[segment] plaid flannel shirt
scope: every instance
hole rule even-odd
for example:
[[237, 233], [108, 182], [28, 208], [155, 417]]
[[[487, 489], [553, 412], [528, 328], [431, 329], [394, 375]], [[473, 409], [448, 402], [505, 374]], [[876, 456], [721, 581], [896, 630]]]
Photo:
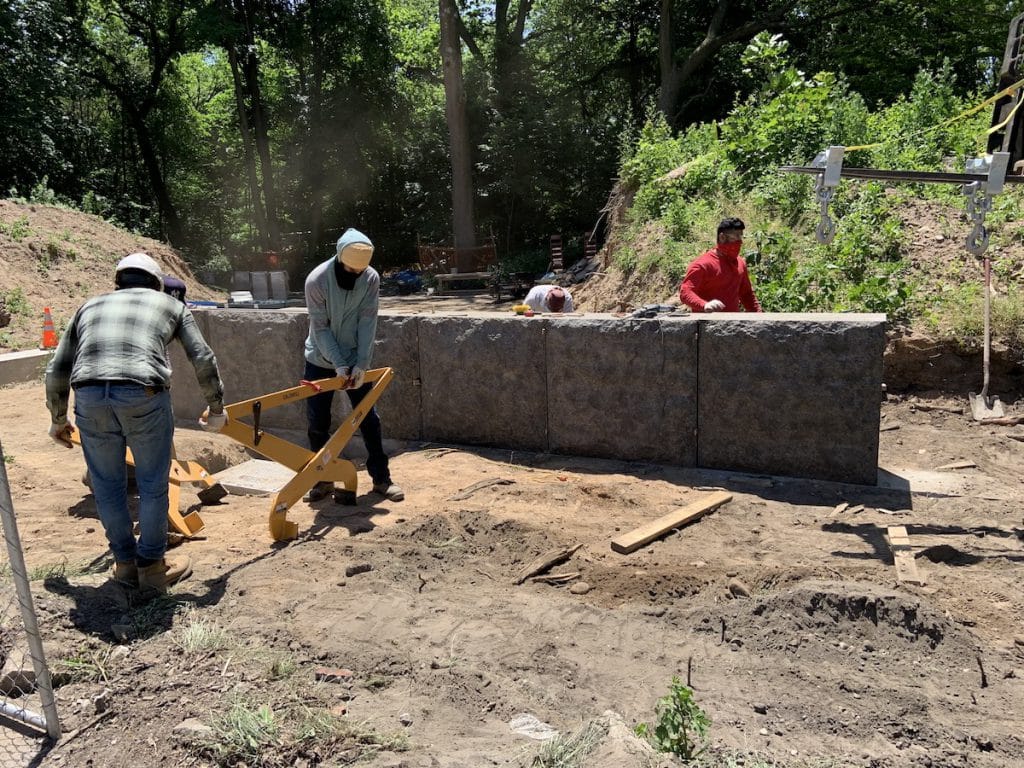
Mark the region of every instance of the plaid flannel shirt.
[[168, 295], [148, 288], [126, 288], [91, 299], [81, 306], [72, 319], [47, 367], [45, 379], [47, 405], [54, 423], [66, 423], [70, 388], [87, 381], [132, 381], [143, 385], [170, 388], [171, 371], [165, 347], [174, 339], [179, 339], [195, 370], [204, 398], [214, 411], [223, 407], [223, 389], [214, 354], [203, 338], [187, 305]]

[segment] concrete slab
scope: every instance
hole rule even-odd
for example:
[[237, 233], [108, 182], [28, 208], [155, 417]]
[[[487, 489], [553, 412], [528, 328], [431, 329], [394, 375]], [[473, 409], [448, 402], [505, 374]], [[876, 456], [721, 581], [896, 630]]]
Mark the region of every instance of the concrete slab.
[[38, 381], [42, 379], [45, 369], [53, 350], [24, 350], [0, 355], [0, 386], [26, 382]]
[[1016, 488], [980, 472], [959, 472], [927, 470], [907, 468], [878, 468], [878, 487], [905, 491], [913, 495], [932, 497], [969, 497], [990, 500], [1012, 501], [1017, 502], [1024, 501], [1024, 495]]
[[253, 459], [213, 475], [231, 494], [261, 496], [275, 493], [295, 476], [294, 472], [280, 464], [269, 460]]

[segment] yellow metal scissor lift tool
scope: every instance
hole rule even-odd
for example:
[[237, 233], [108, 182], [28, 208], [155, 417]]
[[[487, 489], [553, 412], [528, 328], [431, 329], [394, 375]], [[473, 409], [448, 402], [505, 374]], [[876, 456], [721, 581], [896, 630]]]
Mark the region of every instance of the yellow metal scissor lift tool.
[[[190, 510], [183, 515], [180, 511], [180, 488], [183, 483], [201, 483], [206, 487], [198, 493], [201, 503], [206, 504], [214, 503], [227, 495], [227, 491], [196, 461], [181, 461], [176, 458], [176, 450], [172, 444], [171, 462], [169, 470], [168, 499], [168, 525], [186, 538], [191, 538], [201, 531], [205, 525], [197, 510]], [[134, 466], [135, 462], [131, 448], [126, 448], [126, 465]], [[80, 446], [81, 440], [79, 430], [74, 430], [71, 435], [71, 441]]]
[[[343, 449], [393, 379], [392, 368], [380, 368], [366, 371], [364, 382], [374, 384], [361, 402], [352, 411], [319, 451], [315, 452], [265, 432], [259, 427], [262, 412], [278, 406], [299, 401], [326, 392], [345, 389], [348, 380], [342, 376], [302, 383], [294, 387], [225, 406], [224, 410], [228, 418], [221, 431], [239, 443], [295, 471], [295, 476], [278, 491], [272, 500], [269, 518], [269, 529], [274, 541], [292, 540], [298, 536], [298, 525], [287, 519], [287, 511], [318, 482], [341, 482], [354, 501], [357, 487], [357, 472], [353, 463], [340, 457]], [[242, 418], [252, 418], [252, 424], [242, 423]]]

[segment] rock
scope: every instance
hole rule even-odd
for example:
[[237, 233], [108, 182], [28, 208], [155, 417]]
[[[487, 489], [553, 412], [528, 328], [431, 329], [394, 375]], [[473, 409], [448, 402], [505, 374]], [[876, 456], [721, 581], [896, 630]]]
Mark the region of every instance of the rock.
[[7, 668], [0, 678], [0, 693], [5, 697], [17, 697], [35, 690], [36, 673], [31, 669], [20, 670], [12, 668], [11, 660], [8, 660]]
[[761, 714], [767, 714], [767, 705], [763, 703], [753, 703], [753, 709], [756, 713]]
[[127, 642], [130, 640], [132, 632], [132, 626], [128, 624], [111, 624], [111, 633], [118, 642]]
[[196, 718], [188, 718], [180, 723], [172, 729], [172, 733], [181, 736], [188, 741], [198, 741], [213, 734], [213, 729]]
[[413, 723], [413, 719], [410, 713], [402, 713], [399, 717], [399, 722], [404, 726], [409, 727]]
[[735, 597], [749, 597], [751, 593], [750, 588], [738, 578], [732, 578], [728, 583], [728, 591]]
[[371, 571], [373, 568], [372, 564], [366, 563], [361, 563], [346, 567], [345, 573], [346, 577], [351, 577], [358, 574]]
[[762, 736], [768, 736], [769, 732], [767, 728], [761, 728], [758, 733]]
[[100, 714], [108, 710], [113, 700], [113, 692], [109, 689], [105, 689], [100, 693], [93, 697], [91, 699], [95, 714]]
[[979, 735], [972, 738], [977, 748], [981, 751], [994, 751], [994, 745], [992, 740], [986, 736]]
[[573, 584], [569, 589], [570, 593], [578, 595], [582, 595], [587, 593], [591, 590], [591, 586], [587, 582], [581, 581]]
[[350, 670], [342, 668], [320, 667], [314, 671], [314, 678], [316, 682], [335, 683], [340, 683], [350, 680], [355, 674]]

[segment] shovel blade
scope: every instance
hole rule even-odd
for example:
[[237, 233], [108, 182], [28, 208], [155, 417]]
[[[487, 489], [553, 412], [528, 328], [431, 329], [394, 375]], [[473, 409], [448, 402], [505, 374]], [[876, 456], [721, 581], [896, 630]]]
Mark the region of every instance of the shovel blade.
[[1005, 415], [1003, 406], [998, 396], [977, 394], [971, 393], [969, 397], [972, 415], [976, 421], [981, 421], [992, 418], [1000, 418]]

